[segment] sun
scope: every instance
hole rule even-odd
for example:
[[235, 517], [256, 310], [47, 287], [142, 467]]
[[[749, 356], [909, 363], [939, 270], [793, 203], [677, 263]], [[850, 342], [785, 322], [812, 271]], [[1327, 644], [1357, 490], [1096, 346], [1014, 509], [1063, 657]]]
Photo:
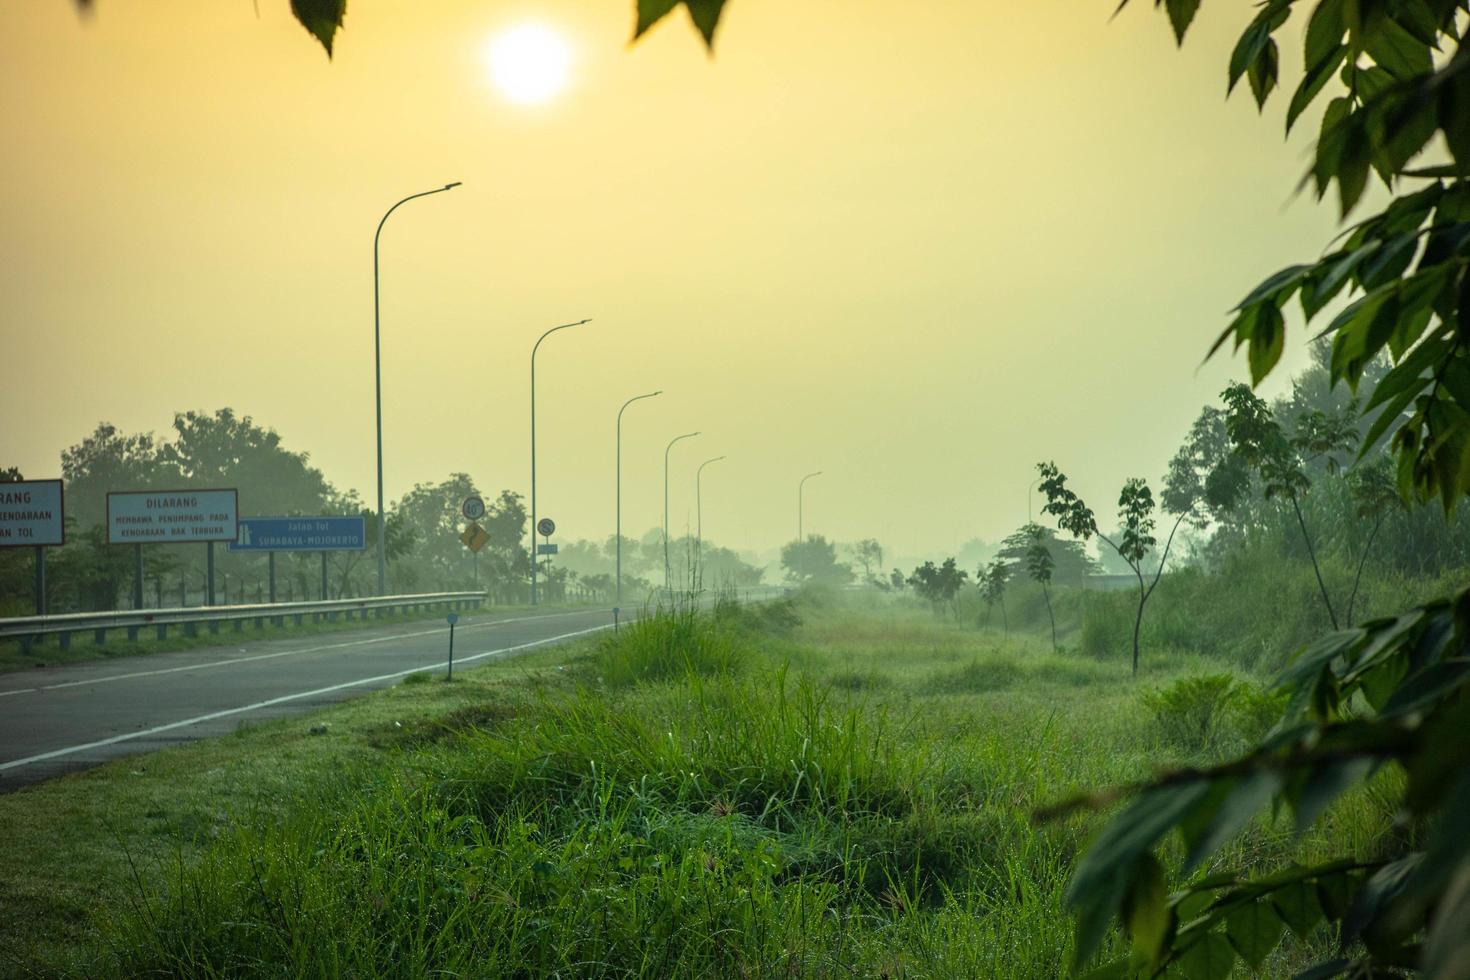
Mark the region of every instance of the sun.
[[507, 100], [518, 105], [530, 106], [544, 104], [558, 94], [568, 83], [572, 52], [566, 41], [553, 30], [538, 24], [523, 24], [506, 30], [490, 40], [485, 53], [485, 62], [492, 83]]

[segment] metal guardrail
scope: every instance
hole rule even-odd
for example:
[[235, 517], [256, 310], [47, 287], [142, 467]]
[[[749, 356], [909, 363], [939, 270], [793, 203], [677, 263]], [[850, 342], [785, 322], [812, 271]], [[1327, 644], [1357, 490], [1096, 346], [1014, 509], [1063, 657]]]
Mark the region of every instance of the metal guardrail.
[[263, 629], [267, 622], [283, 627], [288, 618], [300, 626], [308, 615], [315, 621], [375, 617], [435, 608], [460, 609], [483, 604], [485, 592], [450, 592], [317, 601], [97, 612], [0, 619], [0, 640], [19, 640], [25, 649], [49, 636], [55, 636], [61, 649], [68, 649], [73, 633], [92, 631], [94, 644], [105, 644], [108, 631], [126, 629], [129, 641], [136, 641], [141, 630], [154, 628], [158, 640], [166, 640], [170, 626], [182, 627], [186, 636], [195, 636], [199, 625], [205, 625], [211, 633], [218, 633], [222, 623], [230, 622], [237, 633], [252, 619], [256, 629]]

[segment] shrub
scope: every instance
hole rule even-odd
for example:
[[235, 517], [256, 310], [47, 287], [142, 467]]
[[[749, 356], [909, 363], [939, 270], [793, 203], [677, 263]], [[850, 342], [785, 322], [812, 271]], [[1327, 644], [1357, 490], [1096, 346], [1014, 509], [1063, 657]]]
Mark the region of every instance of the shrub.
[[686, 675], [713, 676], [733, 673], [744, 654], [743, 642], [730, 614], [701, 612], [694, 603], [682, 603], [671, 608], [660, 607], [649, 615], [637, 619], [610, 635], [605, 635], [591, 661], [597, 677], [609, 687], [622, 687], [680, 677]]
[[1209, 674], [1185, 677], [1167, 686], [1144, 692], [1142, 696], [1145, 705], [1150, 709], [1162, 737], [1168, 743], [1190, 751], [1200, 751], [1212, 743], [1237, 694], [1238, 685], [1234, 677], [1228, 674]]
[[1248, 742], [1253, 743], [1264, 737], [1284, 716], [1289, 698], [1286, 692], [1263, 685], [1241, 684], [1236, 687], [1230, 706], [1230, 713], [1239, 735]]

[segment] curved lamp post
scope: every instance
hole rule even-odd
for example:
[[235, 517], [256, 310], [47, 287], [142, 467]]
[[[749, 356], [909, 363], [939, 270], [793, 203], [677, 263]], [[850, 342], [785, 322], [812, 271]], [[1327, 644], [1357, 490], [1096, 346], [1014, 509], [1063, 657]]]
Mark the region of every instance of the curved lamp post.
[[531, 510], [530, 519], [531, 597], [531, 605], [538, 605], [538, 559], [536, 543], [537, 521], [536, 464], [535, 377], [536, 354], [542, 342], [553, 333], [590, 322], [590, 317], [582, 320], [553, 327], [542, 334], [533, 346], [530, 365], [531, 435], [531, 487], [530, 502]]
[[665, 575], [665, 591], [671, 591], [670, 572], [669, 543], [669, 519], [668, 515], [669, 497], [669, 452], [676, 443], [682, 440], [692, 438], [701, 434], [697, 431], [674, 437], [666, 446], [664, 464], [664, 520], [663, 525], [664, 539]]
[[698, 466], [696, 473], [696, 510], [697, 514], [695, 564], [698, 587], [702, 588], [702, 488], [701, 481], [703, 469], [712, 463], [724, 460], [726, 456], [720, 456], [705, 460]]
[[456, 181], [431, 190], [414, 194], [404, 198], [390, 207], [381, 220], [375, 233], [373, 251], [374, 296], [374, 345], [377, 467], [377, 499], [378, 503], [377, 526], [377, 582], [379, 595], [386, 595], [386, 534], [383, 480], [381, 373], [379, 279], [379, 242], [382, 229], [388, 218], [397, 208], [411, 200], [447, 191], [459, 186], [463, 183]]
[[628, 399], [618, 411], [616, 426], [616, 492], [615, 540], [616, 560], [616, 582], [615, 591], [617, 604], [621, 606], [621, 554], [622, 546], [621, 523], [621, 421], [623, 413], [629, 405], [639, 400], [655, 397], [662, 394], [662, 389]]
[[799, 483], [798, 529], [798, 543], [804, 542], [804, 486], [806, 481], [817, 476], [822, 475], [823, 471], [816, 471], [803, 477]]

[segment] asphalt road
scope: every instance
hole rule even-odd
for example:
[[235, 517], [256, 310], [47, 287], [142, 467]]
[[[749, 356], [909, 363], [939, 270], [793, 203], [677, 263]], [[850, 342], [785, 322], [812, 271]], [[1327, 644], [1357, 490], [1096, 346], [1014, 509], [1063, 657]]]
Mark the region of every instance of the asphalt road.
[[[272, 640], [0, 674], [0, 792], [128, 755], [231, 732], [241, 724], [301, 713], [394, 683], [414, 672], [446, 666], [449, 628], [444, 623], [418, 622], [289, 640]], [[455, 667], [590, 635], [611, 626], [611, 610], [601, 608], [534, 615], [465, 614], [455, 632]]]

